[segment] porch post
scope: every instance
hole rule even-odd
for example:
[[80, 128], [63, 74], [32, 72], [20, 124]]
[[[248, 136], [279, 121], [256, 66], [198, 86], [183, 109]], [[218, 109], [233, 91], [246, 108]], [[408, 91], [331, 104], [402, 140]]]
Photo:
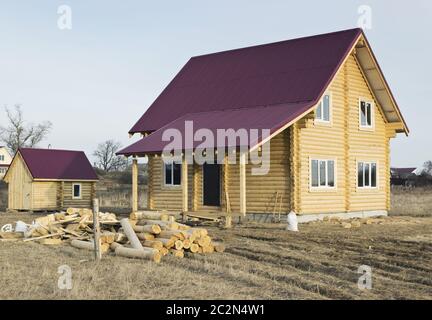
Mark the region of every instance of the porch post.
[[182, 164], [181, 168], [182, 170], [181, 175], [182, 195], [182, 209], [183, 213], [188, 212], [188, 165], [185, 153], [182, 157]]
[[132, 212], [137, 212], [138, 210], [138, 161], [134, 156], [132, 163]]
[[239, 170], [240, 168], [240, 213], [244, 218], [246, 215], [246, 160], [247, 152], [241, 152], [240, 155], [239, 160], [240, 164]]

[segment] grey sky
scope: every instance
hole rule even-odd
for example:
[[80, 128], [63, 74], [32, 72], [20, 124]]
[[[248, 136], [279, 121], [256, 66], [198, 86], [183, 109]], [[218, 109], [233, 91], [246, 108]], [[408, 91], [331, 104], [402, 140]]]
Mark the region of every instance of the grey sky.
[[[360, 5], [369, 5], [372, 9], [372, 29], [365, 31], [411, 130], [410, 138], [400, 135], [392, 144], [392, 166], [417, 166], [432, 158], [431, 120], [432, 116], [429, 95], [432, 86], [431, 67], [432, 45], [430, 41], [432, 26], [432, 0], [415, 1], [285, 1], [216, 1], [194, 0], [172, 1], [49, 1], [20, 0], [0, 2], [0, 106], [22, 103], [26, 118], [33, 121], [50, 120], [54, 126], [49, 138], [40, 145], [45, 148], [50, 143], [53, 148], [80, 149], [90, 155], [99, 142], [112, 138], [126, 145], [137, 139], [129, 139], [127, 133], [130, 128], [189, 58], [195, 55], [356, 27], [359, 16], [357, 10]], [[71, 5], [72, 13], [72, 30], [60, 30], [57, 26], [57, 7], [63, 4]], [[0, 115], [0, 124], [5, 124], [3, 111]]]

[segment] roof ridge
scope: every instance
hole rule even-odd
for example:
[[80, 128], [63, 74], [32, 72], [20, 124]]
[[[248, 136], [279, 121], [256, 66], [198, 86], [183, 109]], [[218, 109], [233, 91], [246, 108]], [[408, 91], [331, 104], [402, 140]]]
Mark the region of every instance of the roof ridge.
[[61, 149], [43, 148], [39, 148], [25, 147], [21, 147], [17, 150], [30, 150], [47, 151], [56, 151], [67, 152], [84, 153], [84, 151], [80, 150], [75, 150]]
[[327, 33], [313, 35], [300, 37], [291, 39], [283, 40], [267, 43], [260, 44], [237, 48], [210, 53], [198, 55], [191, 57], [190, 60], [197, 58], [227, 53], [237, 51], [245, 50], [255, 48], [265, 47], [283, 44], [288, 42], [292, 42], [310, 39], [314, 38], [327, 36], [334, 35], [347, 32], [352, 32], [354, 31], [363, 32], [361, 28], [353, 28], [349, 29], [341, 30]]

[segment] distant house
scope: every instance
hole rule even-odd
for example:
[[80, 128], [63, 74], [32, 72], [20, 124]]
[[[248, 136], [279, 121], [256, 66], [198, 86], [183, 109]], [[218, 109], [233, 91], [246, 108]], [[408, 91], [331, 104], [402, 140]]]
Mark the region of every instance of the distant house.
[[418, 168], [409, 167], [411, 168], [391, 168], [391, 184], [394, 185], [406, 185], [407, 182], [409, 178], [415, 176], [415, 172]]
[[[137, 158], [147, 157], [149, 170], [148, 209], [164, 209], [186, 212], [232, 212], [243, 216], [273, 213], [275, 209], [285, 213], [292, 211], [312, 219], [327, 214], [340, 214], [345, 216], [366, 215], [385, 215], [390, 209], [390, 141], [399, 133], [409, 134], [409, 130], [367, 39], [361, 28], [204, 55], [191, 58], [131, 129], [129, 134], [142, 134], [142, 139], [117, 153], [133, 158], [133, 210], [137, 209]], [[176, 145], [167, 140], [166, 133], [174, 132], [184, 138], [195, 136], [199, 130], [217, 136], [220, 131], [247, 131], [252, 138], [245, 142], [234, 134], [228, 137], [228, 143], [205, 144], [202, 139], [191, 139]], [[270, 149], [270, 170], [264, 175], [254, 175], [251, 170], [257, 166], [248, 161], [251, 154], [266, 148]], [[205, 152], [224, 156], [222, 161], [201, 163], [189, 160], [186, 156], [192, 149], [195, 155], [202, 153], [205, 146]], [[268, 129], [269, 135], [252, 137], [252, 130]], [[176, 160], [164, 152], [168, 143], [177, 154]], [[226, 161], [231, 154], [236, 154], [236, 163]], [[189, 124], [193, 124], [193, 132], [186, 130]]]
[[95, 184], [98, 178], [93, 168], [84, 153], [85, 152], [62, 150], [21, 148], [14, 157], [4, 179], [8, 186], [8, 209], [37, 211], [42, 210], [59, 210], [70, 207], [90, 208], [95, 194]]
[[12, 158], [6, 148], [7, 147], [1, 146], [0, 147], [0, 180], [2, 180], [7, 171], [10, 164], [12, 160]]

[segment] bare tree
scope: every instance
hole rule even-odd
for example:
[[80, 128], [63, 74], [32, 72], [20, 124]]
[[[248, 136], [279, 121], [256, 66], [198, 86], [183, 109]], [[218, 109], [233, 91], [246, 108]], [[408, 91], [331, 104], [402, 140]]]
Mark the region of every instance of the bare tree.
[[43, 122], [39, 124], [26, 123], [24, 119], [22, 110], [20, 105], [16, 104], [12, 111], [7, 107], [5, 107], [8, 124], [6, 127], [0, 126], [0, 139], [14, 155], [18, 149], [22, 147], [35, 147], [39, 143], [46, 138], [52, 127], [52, 123], [48, 121]]
[[428, 175], [432, 176], [432, 161], [428, 160], [430, 161], [426, 161], [423, 166], [422, 173]]
[[121, 144], [113, 140], [108, 140], [99, 144], [96, 150], [93, 155], [97, 160], [96, 164], [98, 168], [99, 168], [106, 172], [117, 171], [124, 170], [127, 166], [128, 162], [126, 158], [121, 156], [117, 156], [115, 153], [121, 148]]

